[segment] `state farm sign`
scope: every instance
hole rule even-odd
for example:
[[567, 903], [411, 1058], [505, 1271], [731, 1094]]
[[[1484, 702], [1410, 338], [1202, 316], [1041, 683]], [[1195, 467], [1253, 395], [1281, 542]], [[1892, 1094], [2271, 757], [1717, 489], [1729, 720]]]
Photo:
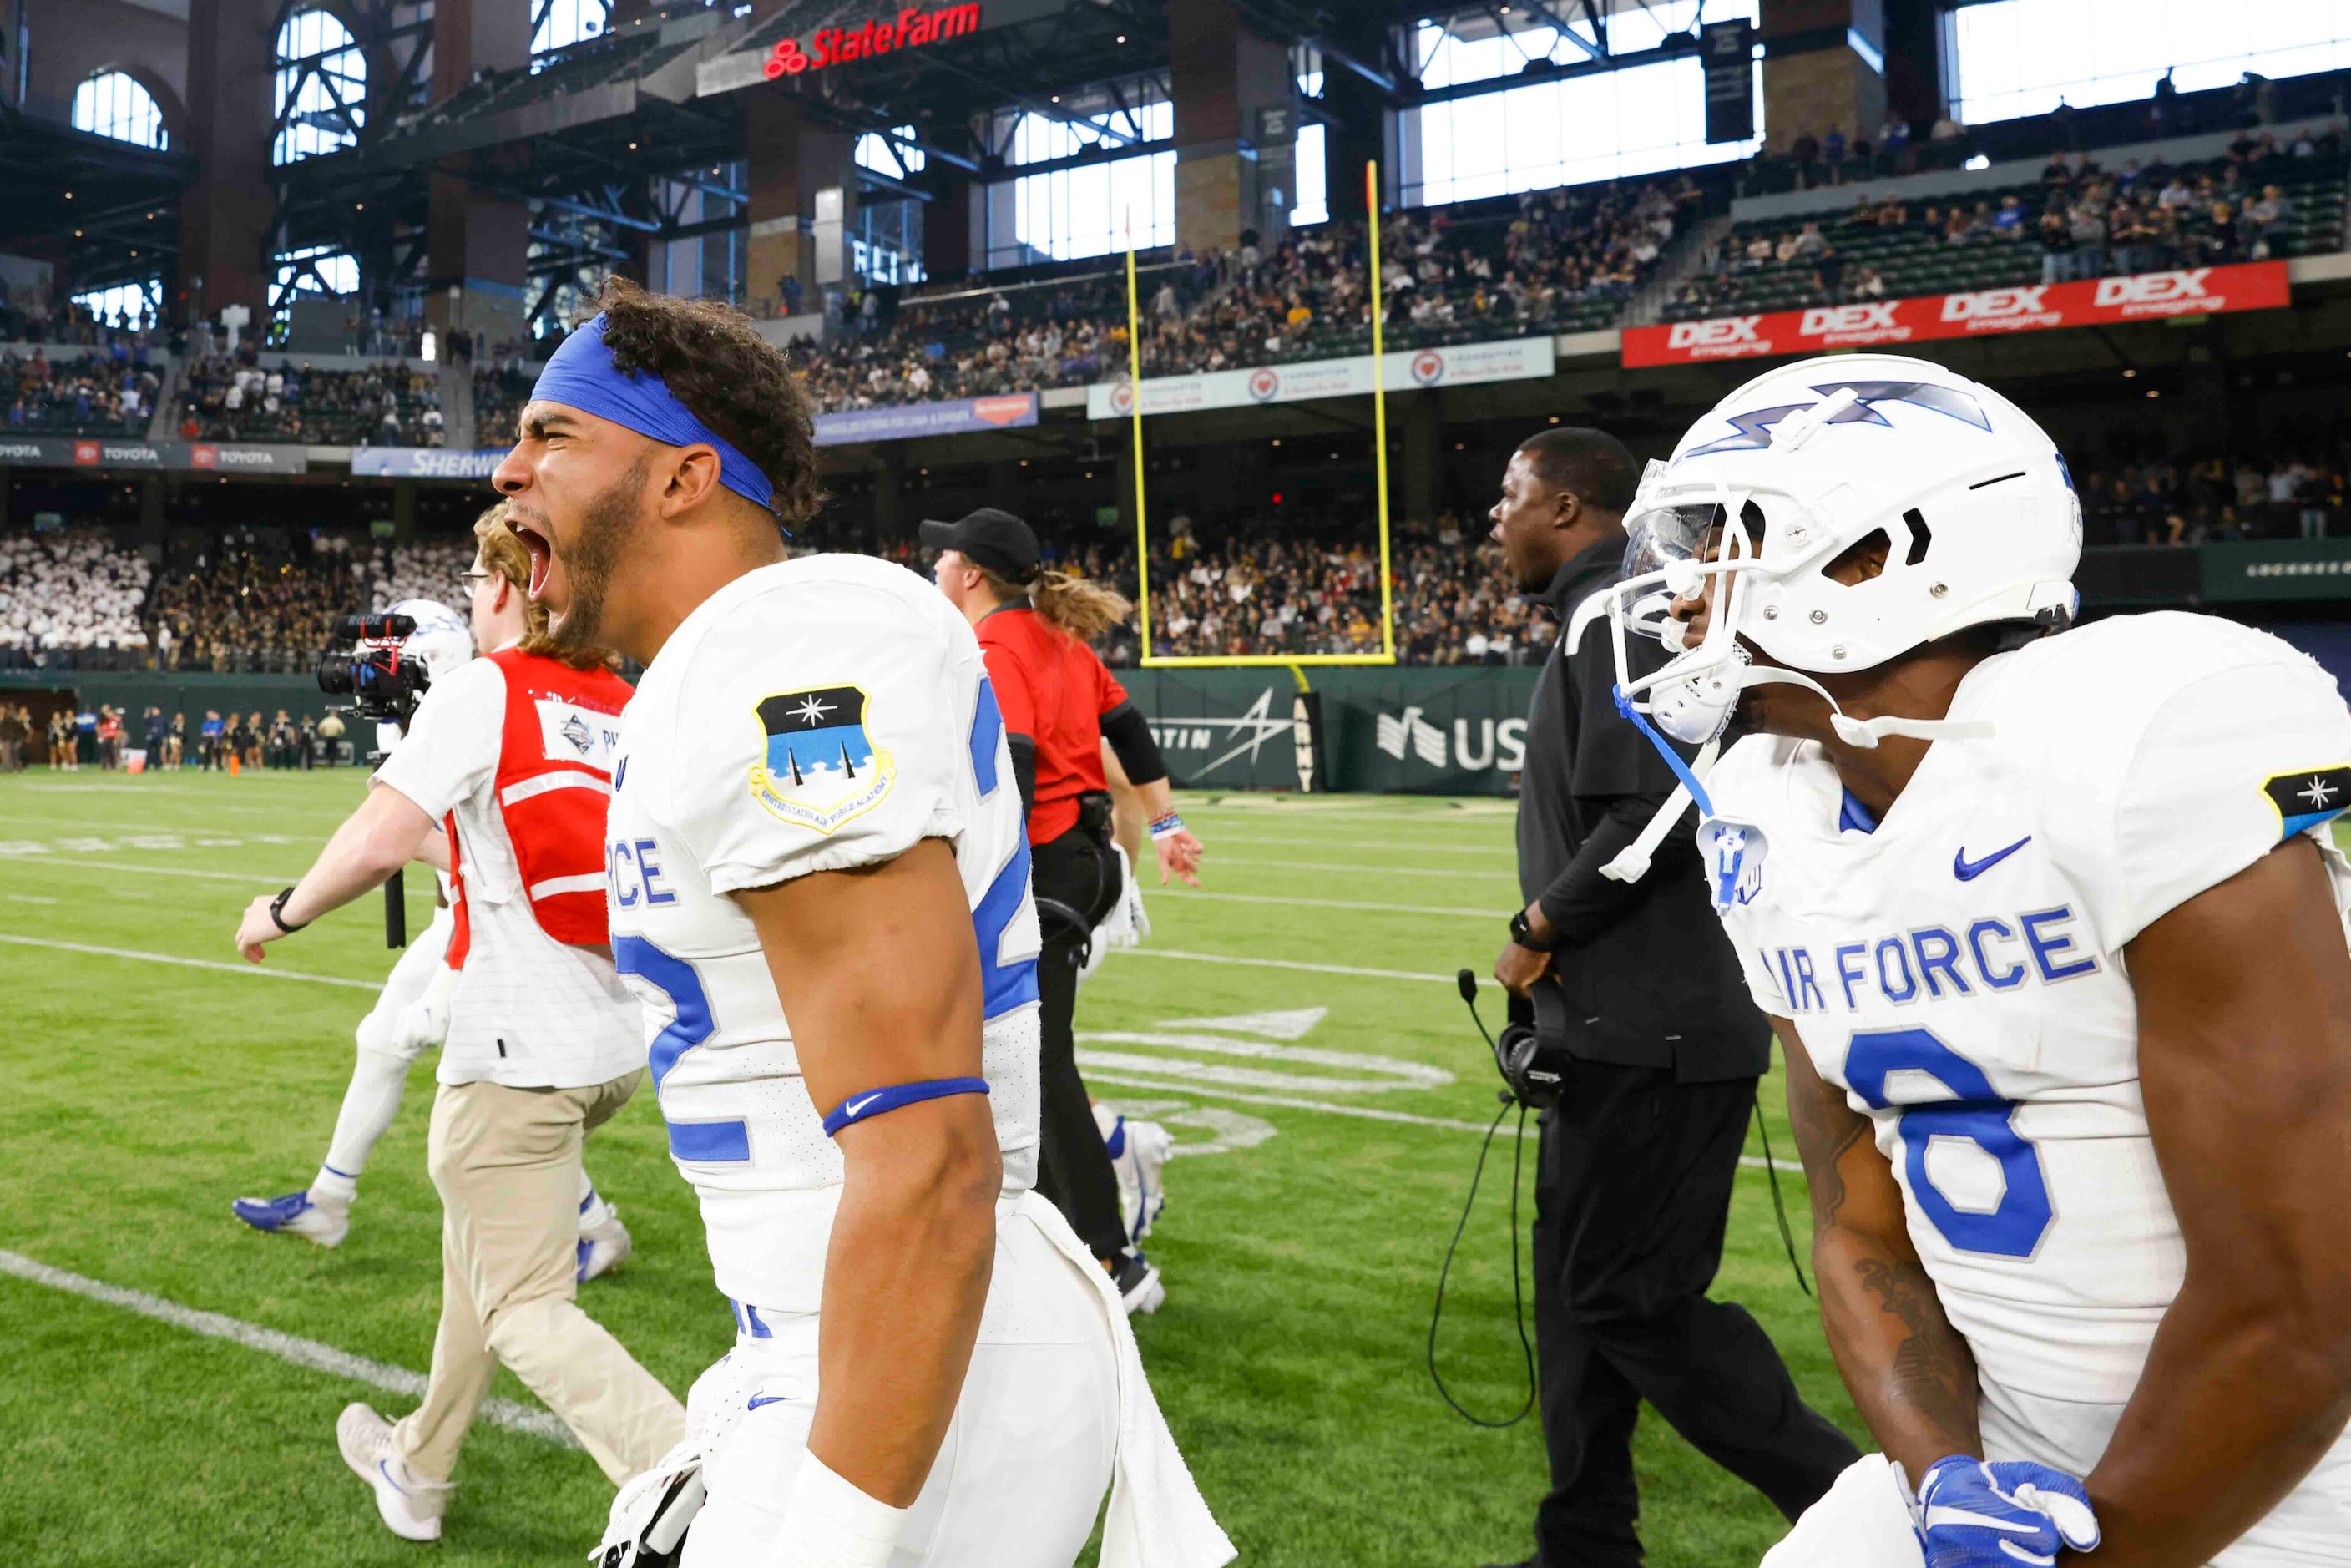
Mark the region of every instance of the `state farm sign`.
[[982, 22], [979, 4], [960, 4], [925, 13], [919, 6], [903, 9], [893, 16], [869, 20], [857, 27], [823, 27], [810, 35], [805, 44], [799, 38], [788, 36], [772, 46], [761, 68], [764, 77], [772, 79], [893, 51], [899, 48], [926, 45], [976, 32]]
[[1822, 350], [2118, 322], [2169, 316], [2281, 308], [2289, 302], [2286, 264], [2268, 262], [2178, 270], [2077, 282], [2006, 287], [1626, 329], [1623, 333], [1622, 363], [1631, 367], [1727, 359], [1793, 355]]

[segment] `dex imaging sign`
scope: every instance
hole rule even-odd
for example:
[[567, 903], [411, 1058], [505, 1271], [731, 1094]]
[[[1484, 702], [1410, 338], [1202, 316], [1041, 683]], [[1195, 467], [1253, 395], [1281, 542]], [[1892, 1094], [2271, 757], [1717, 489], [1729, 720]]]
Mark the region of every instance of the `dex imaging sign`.
[[1627, 329], [1623, 331], [1623, 363], [1632, 367], [1812, 352], [1824, 350], [2049, 329], [2189, 315], [2277, 308], [2289, 303], [2286, 264], [2270, 261], [2222, 267], [2180, 269], [2091, 280], [2008, 287]]

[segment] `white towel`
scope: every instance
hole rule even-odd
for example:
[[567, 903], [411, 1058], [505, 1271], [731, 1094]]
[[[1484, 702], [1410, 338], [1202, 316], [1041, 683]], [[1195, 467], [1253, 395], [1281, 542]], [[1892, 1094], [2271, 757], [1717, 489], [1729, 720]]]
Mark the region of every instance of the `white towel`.
[[1130, 1323], [1111, 1279], [1052, 1204], [1033, 1190], [1022, 1196], [1019, 1207], [1093, 1287], [1113, 1338], [1119, 1376], [1119, 1428], [1111, 1499], [1103, 1526], [1101, 1568], [1220, 1568], [1238, 1554], [1211, 1514], [1173, 1439], [1150, 1387]]
[[1805, 1511], [1787, 1535], [1765, 1555], [1761, 1568], [1924, 1568], [1923, 1555], [1915, 1526], [1909, 1490], [1902, 1470], [1883, 1454], [1868, 1454], [1841, 1473], [1828, 1492]]

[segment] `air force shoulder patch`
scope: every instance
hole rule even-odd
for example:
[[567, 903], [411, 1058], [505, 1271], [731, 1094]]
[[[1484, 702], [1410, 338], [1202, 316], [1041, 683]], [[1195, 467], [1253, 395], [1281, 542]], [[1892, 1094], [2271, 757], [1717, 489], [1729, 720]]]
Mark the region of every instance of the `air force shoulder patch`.
[[2343, 814], [2351, 805], [2351, 766], [2338, 766], [2273, 775], [2263, 784], [2264, 794], [2281, 817], [2282, 841]]
[[880, 803], [892, 789], [896, 771], [891, 753], [875, 749], [865, 725], [869, 695], [861, 686], [842, 685], [768, 695], [755, 708], [765, 735], [765, 759], [749, 769], [752, 797], [767, 810], [782, 821], [827, 835]]

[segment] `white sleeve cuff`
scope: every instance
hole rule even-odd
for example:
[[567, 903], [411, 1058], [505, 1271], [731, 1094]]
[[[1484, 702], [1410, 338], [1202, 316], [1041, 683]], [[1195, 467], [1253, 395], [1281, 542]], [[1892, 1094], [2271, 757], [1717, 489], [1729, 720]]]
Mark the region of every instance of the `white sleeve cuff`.
[[776, 1568], [886, 1568], [910, 1509], [894, 1508], [875, 1500], [830, 1469], [811, 1452], [804, 1452], [785, 1510], [789, 1536]]

